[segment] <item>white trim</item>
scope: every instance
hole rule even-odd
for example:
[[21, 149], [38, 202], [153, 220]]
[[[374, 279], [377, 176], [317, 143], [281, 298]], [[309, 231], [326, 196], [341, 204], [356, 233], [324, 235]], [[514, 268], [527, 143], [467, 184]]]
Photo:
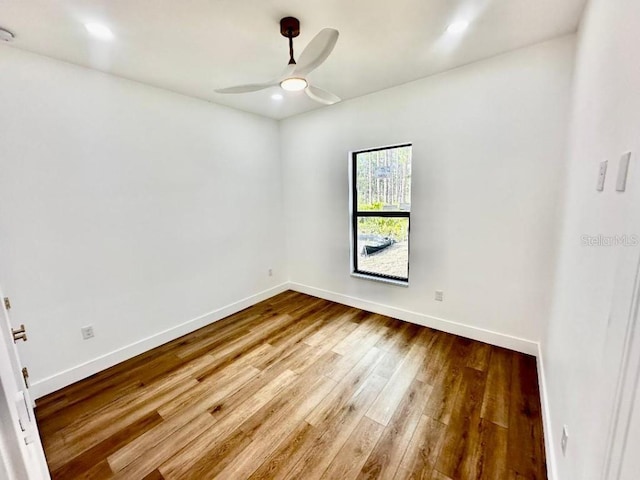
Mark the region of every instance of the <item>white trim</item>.
[[547, 476], [548, 480], [558, 480], [557, 467], [554, 445], [554, 437], [552, 428], [551, 411], [549, 406], [548, 393], [546, 382], [546, 378], [541, 344], [538, 344], [537, 362], [538, 380], [541, 404], [543, 425], [543, 432], [545, 444], [545, 448], [547, 468]]
[[429, 327], [449, 333], [480, 341], [534, 356], [538, 356], [538, 342], [533, 341], [476, 327], [453, 321], [402, 309], [330, 291], [293, 282], [289, 282], [289, 288], [292, 290], [368, 311], [388, 316], [423, 326]]
[[286, 282], [205, 314], [146, 338], [120, 348], [84, 363], [35, 382], [30, 387], [30, 392], [33, 398], [36, 399], [108, 368], [119, 363], [180, 337], [274, 296], [287, 290], [289, 285]]
[[361, 273], [353, 272], [350, 275], [354, 277], [374, 281], [390, 284], [402, 287], [409, 287], [409, 281], [398, 280], [387, 278], [370, 275], [365, 274]]

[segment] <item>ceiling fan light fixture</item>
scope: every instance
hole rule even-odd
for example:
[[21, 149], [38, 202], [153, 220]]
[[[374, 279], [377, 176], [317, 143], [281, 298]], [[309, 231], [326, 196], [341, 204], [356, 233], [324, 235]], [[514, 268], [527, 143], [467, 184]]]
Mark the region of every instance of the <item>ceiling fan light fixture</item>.
[[281, 88], [286, 91], [290, 91], [294, 92], [304, 90], [308, 85], [307, 81], [303, 78], [296, 77], [292, 77], [284, 80], [280, 83]]

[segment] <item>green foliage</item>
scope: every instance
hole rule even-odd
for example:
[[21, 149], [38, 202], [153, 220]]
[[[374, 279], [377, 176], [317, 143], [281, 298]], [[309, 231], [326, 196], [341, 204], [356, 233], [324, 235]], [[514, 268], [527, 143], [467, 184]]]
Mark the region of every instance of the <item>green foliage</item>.
[[[406, 240], [408, 236], [407, 226], [409, 221], [405, 218], [369, 217], [361, 217], [358, 221], [358, 234], [371, 234], [380, 235], [385, 237], [389, 237], [398, 242]], [[372, 210], [372, 208], [367, 210]]]
[[361, 211], [369, 211], [378, 210], [376, 211], [382, 210], [383, 206], [383, 202], [373, 202], [375, 203], [367, 204], [362, 204], [358, 205], [358, 210]]

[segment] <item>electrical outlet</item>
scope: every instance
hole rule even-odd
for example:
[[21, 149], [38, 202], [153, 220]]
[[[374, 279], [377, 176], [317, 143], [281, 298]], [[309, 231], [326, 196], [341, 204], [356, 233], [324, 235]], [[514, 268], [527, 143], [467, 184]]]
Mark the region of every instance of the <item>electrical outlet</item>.
[[270, 269], [268, 269], [268, 276], [271, 276], [269, 277], [273, 276], [273, 271], [270, 267]]
[[94, 333], [93, 326], [87, 326], [81, 328], [81, 331], [83, 339], [86, 340], [94, 337]]
[[438, 301], [443, 301], [443, 291], [440, 290], [436, 290], [435, 293], [435, 300]]
[[561, 447], [563, 455], [566, 455], [566, 451], [569, 434], [568, 433], [568, 429], [567, 425], [563, 425], [562, 435], [561, 440]]

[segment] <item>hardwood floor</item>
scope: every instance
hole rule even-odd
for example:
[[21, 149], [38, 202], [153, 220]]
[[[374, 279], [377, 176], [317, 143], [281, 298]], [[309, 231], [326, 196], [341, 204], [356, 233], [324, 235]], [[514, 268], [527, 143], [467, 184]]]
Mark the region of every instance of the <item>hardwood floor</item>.
[[272, 479], [416, 479], [446, 480], [479, 479], [546, 479], [544, 446], [535, 359], [518, 353], [289, 291], [38, 400], [37, 417], [53, 479]]

